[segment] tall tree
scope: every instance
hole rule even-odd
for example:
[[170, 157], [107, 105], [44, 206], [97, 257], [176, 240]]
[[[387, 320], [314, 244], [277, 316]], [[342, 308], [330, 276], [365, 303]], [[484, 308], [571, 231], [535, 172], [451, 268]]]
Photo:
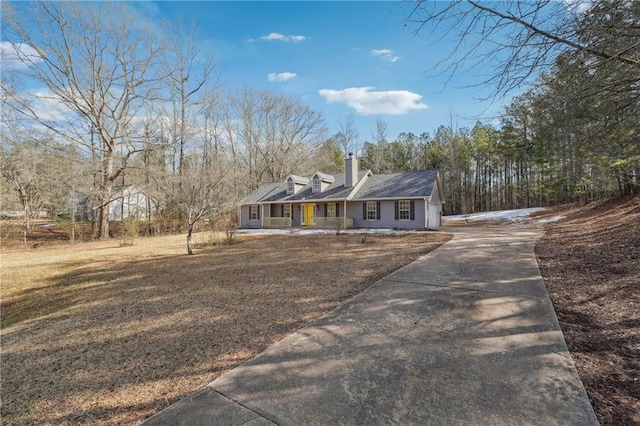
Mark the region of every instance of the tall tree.
[[344, 119], [338, 123], [337, 133], [333, 137], [333, 139], [337, 145], [341, 148], [343, 155], [346, 157], [350, 152], [357, 156], [358, 150], [359, 134], [352, 114], [348, 114]]
[[[136, 113], [157, 96], [161, 74], [157, 62], [162, 52], [152, 33], [137, 21], [134, 15], [124, 3], [94, 3], [90, 4], [40, 2], [15, 9], [8, 5], [2, 4], [6, 12], [2, 34], [4, 39], [10, 42], [25, 66], [25, 77], [37, 81], [46, 88], [49, 109], [57, 107], [58, 111], [55, 115], [34, 105], [32, 99], [17, 95], [13, 97], [19, 111], [66, 140], [88, 148], [100, 164], [96, 181], [99, 216], [98, 237], [109, 237], [108, 205], [111, 199], [113, 185], [126, 167], [130, 157], [140, 150], [139, 130], [136, 126]], [[117, 164], [118, 154], [122, 160]]]
[[266, 91], [257, 91], [246, 88], [230, 97], [231, 110], [226, 123], [228, 129], [226, 133], [230, 138], [238, 158], [244, 165], [248, 174], [247, 188], [252, 191], [263, 183], [282, 180], [289, 174], [296, 172], [304, 172], [310, 165], [311, 154], [322, 141], [325, 135], [324, 117], [300, 101]]
[[217, 80], [213, 75], [213, 59], [211, 55], [202, 51], [197, 44], [193, 26], [186, 30], [181, 19], [176, 26], [167, 26], [168, 37], [167, 50], [163, 58], [163, 66], [168, 86], [171, 123], [173, 141], [177, 154], [177, 173], [182, 175], [187, 143], [199, 127], [195, 124], [195, 115], [201, 113], [194, 108], [200, 91], [206, 89], [211, 91], [215, 90]]

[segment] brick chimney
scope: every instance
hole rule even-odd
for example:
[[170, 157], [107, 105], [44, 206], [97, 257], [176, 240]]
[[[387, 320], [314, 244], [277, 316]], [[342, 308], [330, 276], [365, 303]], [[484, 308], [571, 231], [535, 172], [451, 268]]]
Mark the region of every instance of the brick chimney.
[[345, 160], [345, 167], [344, 171], [345, 175], [345, 187], [349, 188], [355, 186], [358, 181], [358, 161], [356, 157], [354, 157], [353, 153], [349, 151], [348, 156]]

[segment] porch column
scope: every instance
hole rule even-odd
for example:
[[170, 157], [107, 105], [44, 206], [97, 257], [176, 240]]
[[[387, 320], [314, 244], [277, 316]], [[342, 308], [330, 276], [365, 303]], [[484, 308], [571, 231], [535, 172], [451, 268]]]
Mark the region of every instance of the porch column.
[[425, 205], [425, 228], [428, 229], [429, 229], [429, 204], [426, 198], [425, 199], [424, 201]]
[[344, 200], [343, 205], [344, 205], [343, 210], [343, 229], [346, 229], [347, 219], [347, 202], [348, 201]]

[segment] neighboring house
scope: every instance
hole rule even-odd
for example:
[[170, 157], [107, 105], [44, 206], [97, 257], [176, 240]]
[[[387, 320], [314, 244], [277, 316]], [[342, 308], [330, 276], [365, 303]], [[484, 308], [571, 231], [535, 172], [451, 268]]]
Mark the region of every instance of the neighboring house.
[[[154, 216], [157, 210], [156, 202], [148, 196], [138, 187], [134, 185], [127, 185], [123, 186], [114, 186], [111, 201], [108, 206], [109, 212], [108, 220], [113, 221], [120, 221], [131, 217], [135, 217], [141, 220], [149, 220]], [[73, 199], [70, 195], [66, 203], [66, 212], [70, 215], [74, 207], [77, 220], [91, 220], [91, 211], [94, 207], [92, 204], [92, 199], [89, 195], [77, 193]]]
[[441, 196], [442, 192], [439, 174], [436, 170], [416, 171], [402, 173], [374, 175], [370, 170], [358, 171], [358, 160], [350, 153], [345, 162], [345, 172], [338, 174], [315, 173], [309, 177], [289, 175], [284, 181], [263, 185], [243, 200], [240, 205], [239, 225], [244, 228], [307, 226], [326, 228], [377, 228], [426, 229], [440, 227], [443, 202]]
[[92, 208], [91, 196], [86, 194], [80, 193], [73, 193], [68, 196], [65, 202], [65, 207], [64, 209], [65, 213], [70, 215], [75, 212], [75, 218], [80, 221], [87, 220], [91, 220], [91, 206]]

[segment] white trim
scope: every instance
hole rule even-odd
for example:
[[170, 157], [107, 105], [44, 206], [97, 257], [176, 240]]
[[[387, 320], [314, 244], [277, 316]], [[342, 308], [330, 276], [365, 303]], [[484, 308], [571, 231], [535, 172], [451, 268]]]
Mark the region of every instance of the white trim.
[[352, 201], [354, 197], [369, 176], [373, 175], [372, 174], [371, 170], [367, 170], [365, 174], [362, 179], [360, 179], [357, 183], [353, 188], [353, 189], [346, 198], [346, 201]]
[[[403, 200], [398, 200], [398, 220], [401, 221], [410, 221], [411, 219], [411, 200], [405, 199], [401, 199]], [[401, 206], [401, 202], [402, 203], [404, 202], [408, 203], [408, 204], [407, 208], [403, 209]], [[402, 212], [406, 212], [407, 213], [407, 217], [406, 218], [402, 218]]]
[[425, 222], [424, 220], [425, 228], [428, 229], [429, 229], [429, 202], [426, 198], [425, 200]]
[[[249, 207], [250, 207], [249, 216], [249, 220], [251, 221], [258, 220], [259, 212], [258, 208], [261, 206], [258, 204], [250, 204]], [[253, 209], [255, 206], [255, 219], [253, 218], [254, 214]]]
[[[333, 202], [331, 203], [326, 203], [327, 208], [326, 215], [327, 218], [336, 218], [336, 209], [337, 203], [333, 203]], [[329, 206], [333, 206], [333, 211], [331, 216], [329, 210], [330, 210]]]
[[[375, 201], [367, 201], [365, 210], [366, 212], [366, 221], [375, 221], [377, 220], [378, 212], [377, 202]], [[373, 213], [373, 218], [369, 218], [369, 213]], [[373, 205], [373, 210], [369, 209], [370, 205]]]

